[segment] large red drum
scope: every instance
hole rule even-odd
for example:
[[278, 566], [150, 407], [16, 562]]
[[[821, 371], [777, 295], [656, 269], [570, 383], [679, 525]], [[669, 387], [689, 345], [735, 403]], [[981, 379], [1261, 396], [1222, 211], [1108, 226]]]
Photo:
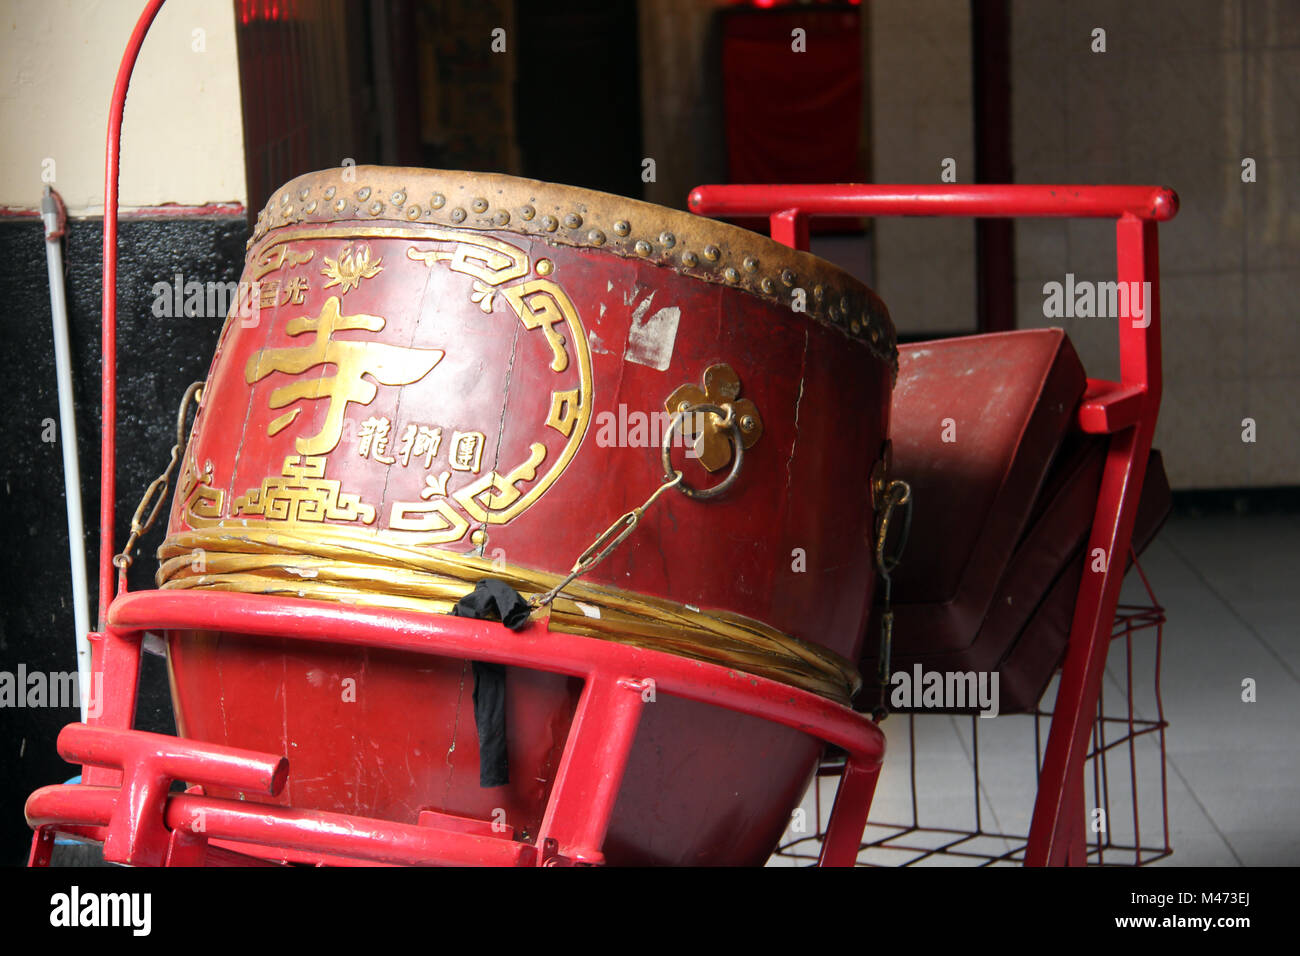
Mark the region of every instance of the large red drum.
[[[683, 485], [663, 491], [628, 540], [559, 596], [549, 627], [595, 639], [630, 642], [772, 678], [848, 702], [873, 588], [871, 474], [882, 457], [896, 357], [894, 333], [883, 304], [865, 287], [828, 263], [732, 226], [619, 197], [505, 176], [361, 166], [306, 175], [284, 186], [260, 214], [243, 273], [255, 308], [235, 310], [226, 322], [190, 438], [159, 569], [160, 587], [216, 589], [445, 613], [483, 577], [501, 578], [529, 598], [557, 584], [594, 539], [666, 481], [660, 453], [666, 432]], [[506, 824], [524, 841], [536, 835], [581, 687], [578, 679], [514, 667], [506, 675], [509, 783], [480, 787], [471, 662], [330, 643], [279, 640], [222, 632], [169, 632], [169, 662], [178, 727], [185, 737], [288, 755], [292, 774], [279, 802], [414, 823], [423, 809]], [[767, 859], [813, 772], [822, 743], [796, 730], [662, 694], [645, 709], [604, 848], [608, 863], [757, 864]]]

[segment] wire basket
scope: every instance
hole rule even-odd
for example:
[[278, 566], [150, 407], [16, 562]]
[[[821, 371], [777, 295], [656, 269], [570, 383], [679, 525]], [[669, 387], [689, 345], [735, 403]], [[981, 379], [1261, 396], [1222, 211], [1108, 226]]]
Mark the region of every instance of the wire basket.
[[[886, 761], [858, 857], [859, 866], [985, 866], [1022, 864], [1057, 682], [1054, 677], [1036, 711], [985, 720], [977, 716], [936, 713], [899, 714], [881, 724], [889, 739]], [[1165, 719], [1160, 689], [1160, 669], [1165, 612], [1156, 599], [1146, 576], [1135, 558], [1132, 565], [1145, 593], [1138, 603], [1118, 605], [1090, 748], [1084, 764], [1088, 835], [1087, 864], [1102, 866], [1145, 866], [1170, 855], [1166, 764]], [[769, 865], [809, 865], [817, 860], [843, 761], [842, 755], [827, 754]]]

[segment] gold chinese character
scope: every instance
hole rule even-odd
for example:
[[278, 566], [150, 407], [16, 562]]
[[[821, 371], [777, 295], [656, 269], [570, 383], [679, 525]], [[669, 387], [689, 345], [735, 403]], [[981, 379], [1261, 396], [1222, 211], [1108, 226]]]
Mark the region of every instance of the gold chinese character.
[[424, 456], [426, 469], [431, 468], [433, 457], [437, 454], [441, 441], [442, 429], [421, 425], [409, 424], [404, 431], [401, 440], [402, 444], [399, 453], [404, 466], [408, 466], [412, 455], [418, 458]]
[[455, 432], [452, 439], [450, 464], [453, 470], [471, 472], [476, 474], [480, 471], [482, 453], [485, 440], [484, 432]]
[[258, 288], [259, 292], [260, 308], [274, 308], [278, 303], [280, 280], [278, 279], [261, 281]]
[[[320, 317], [295, 317], [284, 328], [290, 337], [315, 332], [311, 344], [299, 347], [264, 349], [252, 356], [246, 366], [245, 380], [251, 385], [278, 371], [295, 376], [318, 366], [334, 365], [337, 372], [279, 387], [271, 393], [268, 405], [273, 409], [283, 408], [301, 399], [314, 400], [327, 397], [331, 401], [320, 432], [310, 438], [298, 437], [295, 441], [296, 450], [303, 455], [323, 455], [335, 449], [341, 436], [345, 410], [349, 401], [368, 406], [379, 392], [376, 385], [362, 377], [367, 376], [386, 386], [404, 386], [420, 380], [440, 362], [445, 353], [441, 350], [408, 348], [381, 343], [334, 339], [335, 333], [343, 331], [381, 331], [387, 322], [380, 316], [362, 314], [341, 316], [339, 298], [333, 295], [325, 302]], [[267, 427], [268, 436], [277, 434], [293, 422], [302, 408], [277, 417]]]
[[310, 291], [310, 286], [306, 277], [300, 275], [290, 278], [283, 292], [284, 297], [283, 304], [301, 305], [304, 300], [304, 294]]
[[387, 464], [394, 464], [394, 459], [390, 457], [385, 457], [389, 440], [391, 424], [387, 417], [377, 418], [371, 417], [362, 422], [358, 434], [358, 451], [360, 456], [364, 458], [373, 455], [374, 460]]

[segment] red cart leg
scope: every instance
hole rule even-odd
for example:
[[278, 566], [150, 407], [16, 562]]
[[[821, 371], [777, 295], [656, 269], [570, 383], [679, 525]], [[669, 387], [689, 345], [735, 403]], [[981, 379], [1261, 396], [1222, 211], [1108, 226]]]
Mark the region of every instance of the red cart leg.
[[602, 848], [641, 715], [646, 690], [652, 686], [643, 681], [594, 675], [584, 685], [537, 840], [541, 853], [538, 861], [543, 865], [556, 856], [572, 862], [596, 865], [604, 863]]
[[851, 867], [855, 864], [860, 847], [881, 766], [879, 762], [872, 763], [851, 757], [846, 763], [840, 782], [819, 861], [819, 866]]
[[49, 867], [55, 840], [55, 835], [53, 830], [47, 827], [37, 827], [34, 833], [28, 863], [28, 867]]
[[[1095, 395], [1081, 408], [1080, 421], [1086, 431], [1114, 430], [1103, 475], [1095, 516], [1042, 769], [1026, 853], [1026, 865], [1059, 865], [1069, 862], [1084, 863], [1082, 848], [1086, 838], [1086, 807], [1071, 796], [1082, 793], [1082, 775], [1134, 523], [1161, 395], [1157, 232], [1155, 222], [1124, 216], [1117, 221], [1118, 280], [1132, 289], [1150, 283], [1141, 317], [1126, 315], [1120, 318], [1121, 383], [1113, 388], [1110, 397]], [[1092, 570], [1099, 557], [1104, 559], [1104, 570]]]

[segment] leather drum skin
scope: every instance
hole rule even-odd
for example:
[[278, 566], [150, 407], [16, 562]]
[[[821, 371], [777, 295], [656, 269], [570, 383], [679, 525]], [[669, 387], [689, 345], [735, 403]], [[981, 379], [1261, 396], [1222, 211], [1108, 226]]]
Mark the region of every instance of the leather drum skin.
[[[444, 613], [482, 577], [501, 577], [528, 597], [559, 581], [599, 534], [664, 484], [660, 445], [670, 411], [703, 403], [730, 409], [735, 425], [701, 414], [671, 459], [691, 489], [716, 489], [742, 460], [726, 493], [705, 499], [666, 489], [628, 540], [557, 599], [549, 627], [597, 640], [623, 640], [776, 678], [847, 702], [873, 592], [871, 473], [883, 454], [897, 354], [890, 316], [875, 294], [832, 265], [733, 226], [607, 194], [497, 175], [362, 166], [303, 175], [278, 191], [258, 218], [243, 276], [259, 307], [233, 312], [223, 330], [186, 451], [159, 572], [160, 587], [212, 589]], [[514, 667], [506, 675], [509, 784], [480, 788], [470, 661], [218, 631], [168, 633], [170, 672], [179, 730], [185, 737], [288, 755], [291, 773], [279, 803], [415, 823], [423, 810], [505, 823], [520, 840], [536, 835], [580, 690], [580, 680]], [[604, 848], [609, 864], [759, 864], [768, 857], [813, 771], [823, 745], [802, 732], [661, 694], [645, 709]]]

